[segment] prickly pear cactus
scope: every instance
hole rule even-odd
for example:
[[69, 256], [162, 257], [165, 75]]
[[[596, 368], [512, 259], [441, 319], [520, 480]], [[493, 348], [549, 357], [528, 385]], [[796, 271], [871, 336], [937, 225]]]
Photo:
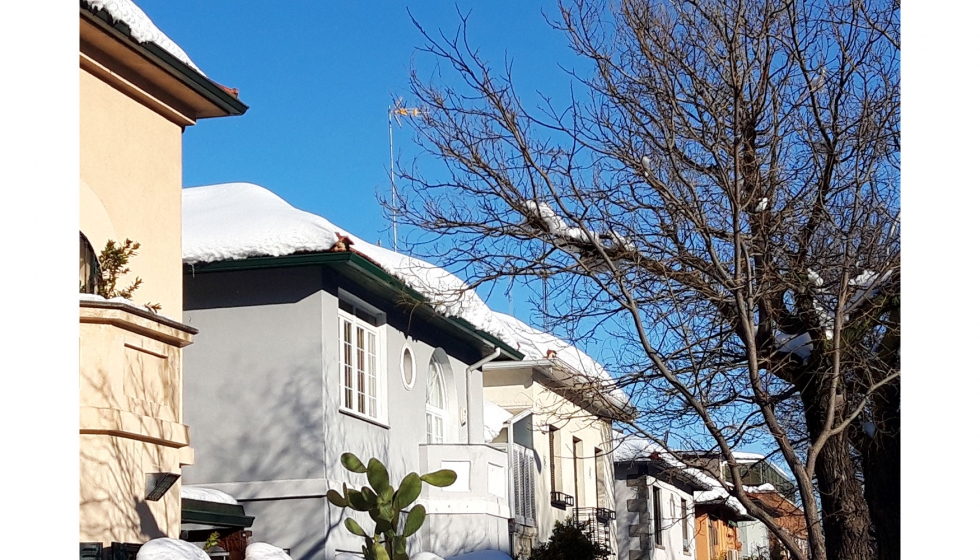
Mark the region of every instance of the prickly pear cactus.
[[457, 475], [454, 471], [445, 469], [422, 475], [413, 472], [404, 477], [396, 490], [391, 486], [388, 472], [384, 465], [375, 458], [371, 458], [366, 467], [353, 453], [344, 453], [341, 457], [341, 464], [349, 471], [361, 474], [366, 473], [369, 485], [358, 490], [349, 488], [344, 483], [343, 494], [334, 490], [328, 490], [327, 499], [334, 505], [368, 513], [375, 524], [373, 535], [369, 534], [352, 518], [345, 519], [345, 526], [352, 534], [364, 538], [365, 544], [361, 549], [367, 560], [408, 560], [407, 547], [407, 538], [417, 532], [424, 523], [426, 513], [423, 505], [417, 504], [409, 510], [406, 520], [401, 524], [400, 513], [411, 505], [420, 495], [423, 482], [438, 487], [450, 486], [456, 481]]

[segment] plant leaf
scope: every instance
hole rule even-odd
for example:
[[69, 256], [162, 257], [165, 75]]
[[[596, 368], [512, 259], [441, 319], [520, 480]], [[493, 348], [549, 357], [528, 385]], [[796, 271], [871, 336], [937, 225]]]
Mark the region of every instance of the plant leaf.
[[335, 490], [328, 490], [327, 495], [328, 501], [332, 504], [339, 507], [347, 507], [349, 504], [348, 500], [337, 491]]
[[390, 487], [389, 474], [387, 470], [383, 464], [375, 458], [370, 458], [367, 468], [368, 480], [371, 486], [377, 493], [381, 494], [385, 489]]
[[366, 533], [364, 531], [356, 521], [352, 518], [347, 518], [344, 523], [346, 527], [352, 534], [363, 537], [366, 537]]
[[420, 495], [422, 484], [420, 476], [416, 473], [412, 472], [403, 479], [394, 497], [395, 508], [400, 511], [406, 508], [414, 502]]
[[454, 471], [447, 469], [440, 470], [420, 476], [421, 480], [433, 486], [440, 487], [446, 487], [452, 485], [457, 479], [457, 475]]
[[426, 513], [423, 505], [418, 504], [412, 508], [407, 517], [402, 537], [408, 537], [410, 536], [419, 530], [424, 522]]
[[357, 473], [363, 473], [367, 472], [367, 468], [363, 464], [354, 454], [348, 452], [341, 455], [341, 464], [349, 471]]

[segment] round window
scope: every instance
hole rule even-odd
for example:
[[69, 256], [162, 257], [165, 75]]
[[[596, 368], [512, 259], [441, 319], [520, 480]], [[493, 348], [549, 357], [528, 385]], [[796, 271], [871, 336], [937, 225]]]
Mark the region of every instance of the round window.
[[406, 388], [407, 389], [411, 389], [414, 384], [416, 375], [414, 355], [410, 347], [407, 345], [403, 348], [401, 368], [403, 382]]

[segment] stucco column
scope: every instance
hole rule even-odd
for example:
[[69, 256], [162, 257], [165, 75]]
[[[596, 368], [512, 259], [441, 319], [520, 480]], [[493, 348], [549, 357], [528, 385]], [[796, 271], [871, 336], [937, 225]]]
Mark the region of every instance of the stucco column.
[[480, 444], [485, 443], [484, 438], [484, 408], [483, 385], [483, 374], [482, 370], [477, 369], [469, 372], [466, 388], [469, 402], [467, 413], [467, 442], [470, 444]]

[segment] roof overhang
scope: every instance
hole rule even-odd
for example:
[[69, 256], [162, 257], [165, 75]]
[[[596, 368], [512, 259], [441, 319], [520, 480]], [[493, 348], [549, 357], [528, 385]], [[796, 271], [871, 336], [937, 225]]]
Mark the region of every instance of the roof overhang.
[[242, 504], [230, 504], [183, 498], [181, 498], [181, 524], [215, 527], [246, 528], [251, 527], [254, 521], [254, 516], [246, 516]]
[[197, 119], [241, 115], [249, 108], [234, 95], [152, 42], [140, 43], [133, 39], [128, 25], [120, 21], [114, 22], [105, 10], [93, 10], [83, 3], [80, 9], [80, 52], [82, 68], [110, 83], [182, 126], [192, 125]]
[[484, 373], [496, 371], [510, 371], [522, 369], [529, 369], [549, 382], [548, 386], [562, 396], [596, 416], [621, 421], [632, 421], [635, 417], [637, 409], [628, 403], [624, 403], [609, 394], [609, 387], [603, 387], [603, 383], [592, 380], [562, 360], [556, 358], [528, 360], [516, 362], [496, 362], [483, 365]]
[[339, 275], [355, 281], [363, 288], [372, 294], [410, 309], [414, 317], [426, 321], [447, 333], [463, 337], [482, 347], [484, 353], [495, 348], [502, 349], [499, 359], [522, 360], [524, 355], [495, 336], [478, 329], [467, 321], [457, 317], [447, 317], [436, 312], [425, 296], [392, 275], [372, 261], [357, 253], [349, 251], [295, 254], [275, 257], [255, 257], [246, 259], [184, 265], [185, 274], [199, 274], [225, 271], [310, 266], [322, 266], [330, 268]]

